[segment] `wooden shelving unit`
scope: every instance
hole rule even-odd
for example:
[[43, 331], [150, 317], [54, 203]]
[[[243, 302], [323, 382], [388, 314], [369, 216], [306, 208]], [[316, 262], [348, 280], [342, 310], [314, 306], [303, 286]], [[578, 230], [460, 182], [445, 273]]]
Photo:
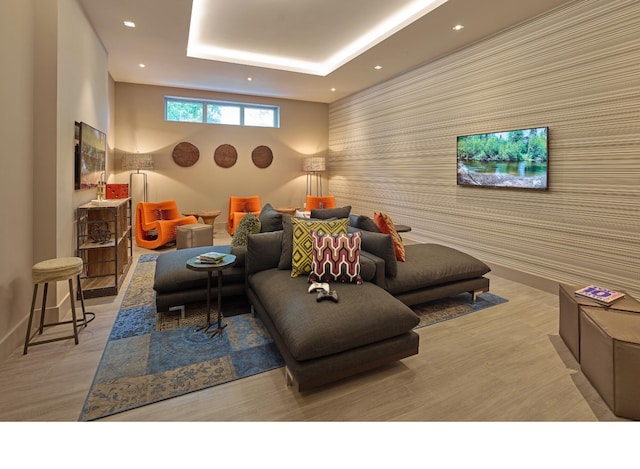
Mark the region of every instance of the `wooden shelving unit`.
[[77, 255], [83, 259], [84, 267], [81, 280], [84, 297], [89, 298], [116, 295], [131, 264], [132, 258], [131, 197], [123, 199], [109, 199], [102, 201], [98, 204], [88, 203], [77, 207]]

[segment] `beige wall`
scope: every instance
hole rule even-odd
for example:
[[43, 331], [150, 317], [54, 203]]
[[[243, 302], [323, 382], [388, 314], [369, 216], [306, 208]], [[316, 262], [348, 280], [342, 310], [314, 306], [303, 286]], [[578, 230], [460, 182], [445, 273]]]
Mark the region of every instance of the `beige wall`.
[[0, 233], [0, 360], [12, 352], [25, 338], [16, 332], [30, 306], [31, 292], [31, 268], [33, 256], [33, 164], [34, 157], [33, 136], [34, 102], [33, 90], [34, 79], [34, 0], [9, 0], [0, 2], [0, 54], [3, 63], [0, 69], [0, 94], [5, 112], [0, 113], [0, 140], [2, 144], [0, 151], [0, 198], [4, 201], [0, 206], [1, 219]]
[[[95, 190], [74, 191], [74, 121], [84, 121], [110, 134], [109, 83], [106, 52], [75, 0], [11, 0], [0, 2], [1, 31], [0, 44], [3, 59], [2, 76], [2, 102], [10, 105], [11, 113], [3, 113], [1, 129], [3, 139], [1, 185], [3, 193], [2, 218], [11, 222], [4, 224], [0, 247], [2, 271], [0, 290], [0, 306], [4, 312], [0, 317], [0, 360], [23, 344], [32, 291], [31, 268], [34, 263], [48, 258], [75, 256], [75, 207], [95, 197]], [[49, 290], [47, 309], [52, 319], [68, 312], [68, 287], [61, 282]]]
[[[549, 280], [580, 284], [599, 283], [640, 296], [640, 8], [640, 1], [579, 1], [341, 101], [330, 105], [330, 189], [341, 203], [351, 203], [354, 213], [372, 214], [374, 210], [388, 212], [396, 222], [413, 226], [412, 240], [433, 241], [463, 249], [496, 266]], [[549, 125], [550, 190], [541, 192], [456, 187], [456, 136], [460, 135]]]
[[[116, 182], [129, 183], [129, 171], [121, 171], [121, 158], [124, 153], [151, 153], [154, 157], [154, 169], [148, 172], [148, 198], [151, 202], [174, 198], [181, 210], [223, 210], [216, 224], [225, 222], [229, 196], [260, 195], [262, 202], [278, 206], [300, 207], [305, 201], [305, 177], [302, 171], [302, 159], [306, 156], [326, 153], [328, 137], [328, 104], [237, 95], [124, 83], [115, 83]], [[266, 104], [280, 106], [280, 129], [223, 125], [168, 122], [164, 120], [164, 96], [174, 96]], [[200, 151], [200, 158], [193, 166], [185, 168], [175, 163], [172, 157], [173, 148], [182, 141], [193, 143]], [[223, 144], [230, 144], [236, 148], [238, 155], [236, 164], [230, 168], [221, 168], [215, 164], [213, 157], [216, 148]], [[261, 144], [270, 147], [274, 156], [272, 164], [263, 169], [254, 166], [251, 157], [252, 150]], [[136, 194], [141, 182], [140, 178], [134, 177], [132, 193]]]

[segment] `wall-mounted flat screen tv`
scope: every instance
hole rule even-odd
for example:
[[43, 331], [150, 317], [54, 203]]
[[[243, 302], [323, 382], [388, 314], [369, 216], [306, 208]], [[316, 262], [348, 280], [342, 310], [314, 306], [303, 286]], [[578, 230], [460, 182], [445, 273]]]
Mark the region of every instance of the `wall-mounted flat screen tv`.
[[528, 189], [543, 190], [548, 189], [548, 127], [536, 127], [514, 130], [477, 134], [457, 137], [457, 184], [463, 186]]

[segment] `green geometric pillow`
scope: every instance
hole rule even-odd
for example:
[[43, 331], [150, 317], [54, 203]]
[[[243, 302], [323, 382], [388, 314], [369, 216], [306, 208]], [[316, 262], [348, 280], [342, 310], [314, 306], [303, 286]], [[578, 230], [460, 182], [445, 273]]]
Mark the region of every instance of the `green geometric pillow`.
[[296, 277], [302, 275], [307, 275], [311, 272], [313, 241], [310, 231], [314, 230], [320, 233], [333, 234], [346, 234], [348, 227], [348, 218], [331, 221], [317, 220], [308, 220], [292, 217], [291, 220], [293, 234], [292, 261], [292, 266], [291, 277]]
[[253, 234], [260, 233], [261, 229], [261, 223], [258, 217], [253, 213], [249, 212], [242, 217], [235, 231], [230, 244], [233, 247], [247, 246], [248, 242], [248, 235]]

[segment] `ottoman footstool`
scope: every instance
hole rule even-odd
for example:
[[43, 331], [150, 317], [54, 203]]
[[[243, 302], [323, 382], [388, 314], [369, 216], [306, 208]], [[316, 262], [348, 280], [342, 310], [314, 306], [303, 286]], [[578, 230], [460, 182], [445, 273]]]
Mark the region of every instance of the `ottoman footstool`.
[[176, 248], [181, 249], [204, 246], [213, 246], [213, 227], [208, 224], [190, 224], [188, 225], [182, 225], [177, 227], [176, 234]]
[[640, 421], [640, 314], [632, 312], [624, 312], [606, 308], [584, 307], [580, 307], [580, 365], [583, 372], [616, 416]]

